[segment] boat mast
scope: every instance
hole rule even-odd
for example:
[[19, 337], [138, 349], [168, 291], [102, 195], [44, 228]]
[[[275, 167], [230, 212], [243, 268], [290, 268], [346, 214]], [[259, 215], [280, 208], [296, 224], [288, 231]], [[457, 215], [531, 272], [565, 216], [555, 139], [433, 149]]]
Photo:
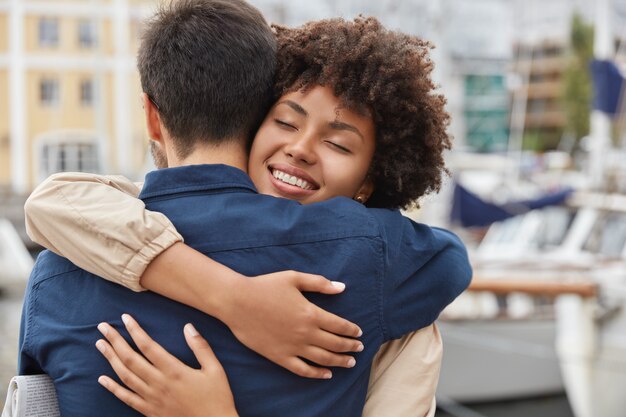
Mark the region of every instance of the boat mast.
[[[608, 114], [606, 114], [599, 110], [592, 109], [590, 121], [590, 138], [589, 172], [590, 184], [592, 189], [602, 189], [604, 184], [604, 168], [606, 163], [605, 158], [611, 146], [610, 131], [611, 133], [611, 120]], [[613, 59], [613, 48], [611, 24], [610, 5], [608, 0], [595, 0], [594, 45], [594, 57], [598, 60], [606, 60]]]
[[[529, 84], [532, 69], [534, 45], [537, 41], [535, 34], [527, 31], [525, 19], [519, 9], [528, 6], [523, 2], [519, 1], [515, 3], [514, 22], [517, 33], [516, 63], [514, 68], [516, 85], [513, 91], [511, 114], [509, 128], [509, 138], [507, 150], [507, 155], [514, 163], [510, 168], [507, 177], [507, 181], [512, 187], [519, 183], [523, 152], [523, 140], [525, 131]], [[536, 2], [530, 2], [530, 22], [537, 22], [537, 13]]]

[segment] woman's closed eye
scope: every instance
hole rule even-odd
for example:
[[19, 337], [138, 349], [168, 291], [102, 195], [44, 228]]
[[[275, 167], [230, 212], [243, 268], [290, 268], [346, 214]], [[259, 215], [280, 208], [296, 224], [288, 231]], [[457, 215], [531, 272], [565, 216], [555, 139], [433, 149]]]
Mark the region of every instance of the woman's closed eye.
[[279, 119], [274, 119], [275, 123], [279, 125], [281, 127], [287, 129], [294, 130], [298, 130], [298, 129], [295, 125], [283, 120]]
[[350, 149], [335, 142], [329, 140], [325, 140], [326, 143], [333, 148], [343, 153], [352, 153]]

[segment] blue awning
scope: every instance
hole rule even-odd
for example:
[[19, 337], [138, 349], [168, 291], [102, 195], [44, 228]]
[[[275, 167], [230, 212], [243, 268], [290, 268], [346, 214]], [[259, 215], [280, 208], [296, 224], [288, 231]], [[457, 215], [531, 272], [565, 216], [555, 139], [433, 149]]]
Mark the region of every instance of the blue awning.
[[554, 205], [559, 205], [563, 203], [574, 190], [570, 188], [564, 189], [554, 193], [547, 194], [537, 199], [516, 201], [500, 205], [485, 201], [459, 184], [455, 184], [451, 217], [452, 223], [466, 227], [487, 226], [495, 222], [505, 220], [514, 216], [526, 213], [532, 210]]

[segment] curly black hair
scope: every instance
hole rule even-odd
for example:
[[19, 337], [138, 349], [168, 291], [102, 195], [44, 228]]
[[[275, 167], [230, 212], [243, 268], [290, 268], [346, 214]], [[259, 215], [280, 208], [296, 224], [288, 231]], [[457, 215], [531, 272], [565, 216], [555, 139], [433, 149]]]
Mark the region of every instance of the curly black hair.
[[274, 93], [277, 98], [288, 92], [308, 89], [320, 85], [333, 88], [335, 95], [351, 110], [372, 116], [376, 127], [376, 149], [368, 175], [376, 188], [367, 202], [367, 207], [392, 208], [406, 208], [417, 204], [417, 200], [424, 195], [440, 189], [443, 173], [447, 173], [443, 156], [444, 150], [451, 148], [451, 139], [447, 132], [450, 118], [445, 109], [446, 99], [436, 92], [430, 76], [434, 65], [428, 56], [431, 44], [416, 37], [386, 29], [376, 18], [359, 16], [352, 21], [337, 18], [311, 22], [296, 28], [274, 26], [278, 42], [278, 63]]

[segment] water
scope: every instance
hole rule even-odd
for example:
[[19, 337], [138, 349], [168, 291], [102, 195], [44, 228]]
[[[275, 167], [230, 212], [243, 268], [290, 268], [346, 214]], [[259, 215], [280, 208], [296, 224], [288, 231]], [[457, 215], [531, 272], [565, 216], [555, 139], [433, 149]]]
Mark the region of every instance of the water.
[[540, 417], [574, 417], [572, 410], [565, 395], [556, 395], [547, 397], [508, 401], [504, 401], [466, 405], [444, 404], [440, 403], [436, 413], [435, 417]]

